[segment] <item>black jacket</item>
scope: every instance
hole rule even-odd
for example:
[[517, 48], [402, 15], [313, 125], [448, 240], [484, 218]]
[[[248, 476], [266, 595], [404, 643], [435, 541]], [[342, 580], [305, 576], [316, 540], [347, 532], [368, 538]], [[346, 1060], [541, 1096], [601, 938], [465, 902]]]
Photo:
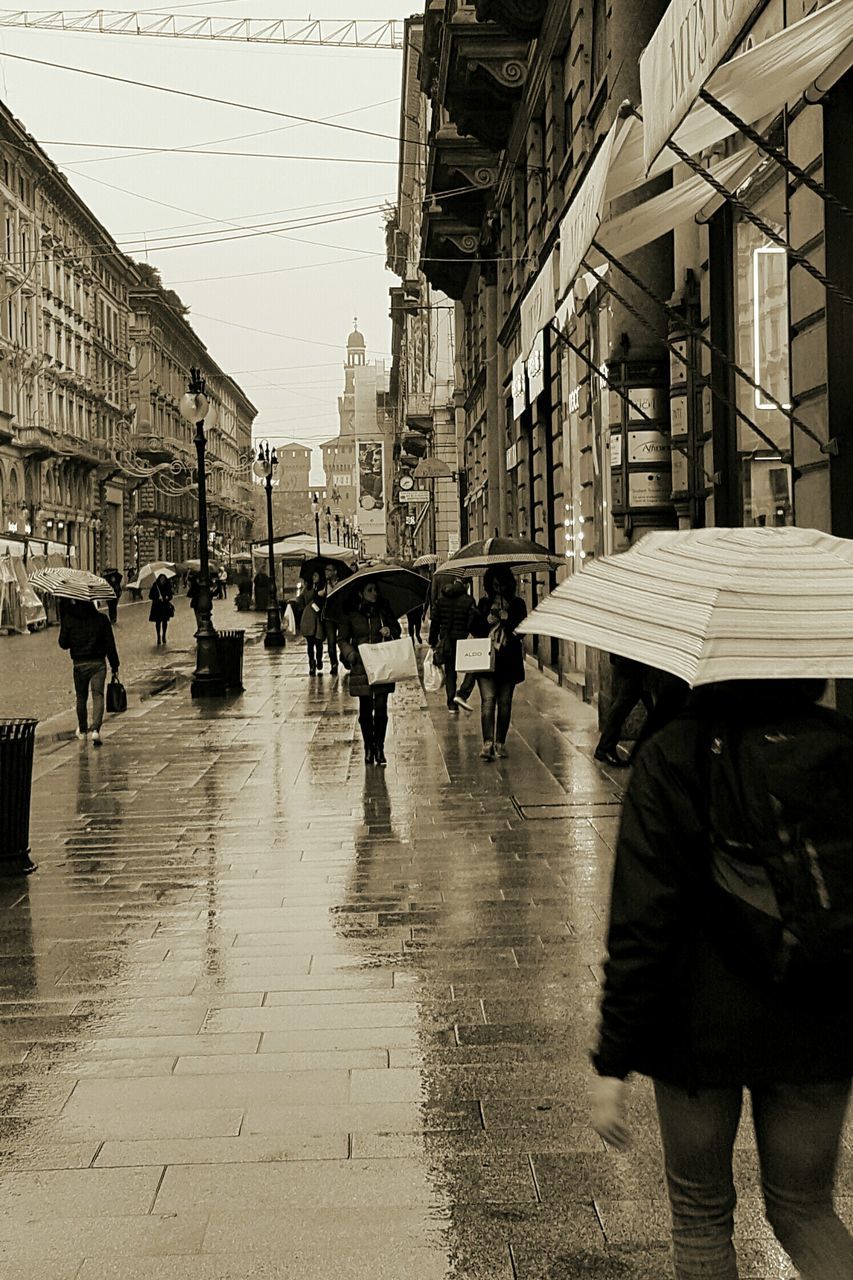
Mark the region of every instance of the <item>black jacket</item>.
[[470, 634], [474, 603], [465, 583], [453, 582], [444, 587], [432, 611], [428, 640], [429, 645], [434, 648], [440, 639], [454, 641], [467, 638]]
[[[503, 641], [496, 651], [494, 673], [498, 682], [516, 684], [524, 681], [525, 675], [523, 646], [521, 638], [515, 634], [515, 629], [527, 615], [526, 605], [517, 595], [509, 599], [507, 609], [508, 617], [500, 623]], [[472, 616], [471, 635], [482, 638], [490, 635], [495, 624], [489, 620], [493, 601], [487, 596], [483, 596], [478, 602]]]
[[386, 606], [381, 604], [371, 609], [364, 607], [356, 609], [342, 617], [338, 630], [338, 644], [341, 660], [350, 673], [348, 683], [349, 691], [352, 696], [364, 696], [376, 693], [391, 693], [395, 687], [393, 683], [369, 685], [367, 674], [358, 651], [361, 644], [374, 644], [383, 641], [380, 631], [383, 626], [388, 628], [392, 639], [400, 638], [402, 631], [398, 621]]
[[66, 606], [63, 613], [59, 637], [59, 647], [70, 651], [70, 656], [74, 662], [91, 662], [107, 659], [112, 670], [118, 670], [119, 660], [111, 624], [107, 616], [99, 612], [93, 607], [91, 611], [84, 614], [77, 614]]
[[711, 737], [693, 696], [684, 712], [645, 743], [626, 793], [616, 851], [599, 1044], [593, 1059], [598, 1074], [622, 1078], [632, 1071], [686, 1087], [817, 1081], [843, 1078], [853, 1073], [853, 1010], [849, 974], [833, 973], [818, 979], [813, 972], [774, 987], [726, 962], [720, 946], [720, 922], [710, 892], [706, 749]]

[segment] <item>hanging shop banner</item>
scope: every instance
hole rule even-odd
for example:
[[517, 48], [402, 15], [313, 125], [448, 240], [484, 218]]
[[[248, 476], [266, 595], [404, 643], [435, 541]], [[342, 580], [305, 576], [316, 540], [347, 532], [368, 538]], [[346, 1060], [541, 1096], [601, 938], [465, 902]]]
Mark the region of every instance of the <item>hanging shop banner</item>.
[[522, 301], [520, 310], [521, 352], [525, 359], [530, 353], [537, 334], [554, 318], [556, 306], [555, 292], [558, 284], [556, 273], [557, 252], [555, 248], [550, 255]]
[[512, 366], [512, 391], [513, 421], [518, 420], [524, 412], [527, 402], [527, 387], [525, 361], [524, 357], [519, 357]]
[[386, 513], [384, 495], [384, 447], [381, 441], [360, 441], [356, 444], [357, 468], [357, 485], [358, 527], [361, 534], [384, 534], [386, 529]]
[[632, 131], [632, 120], [616, 120], [610, 128], [560, 226], [559, 255], [559, 296], [561, 301], [571, 288], [601, 222], [608, 175], [612, 163], [616, 161], [624, 142]]
[[647, 173], [660, 152], [687, 115], [705, 83], [752, 15], [760, 6], [762, 0], [672, 0], [654, 34], [640, 57], [640, 79], [644, 126], [644, 154]]
[[544, 331], [539, 331], [534, 340], [532, 348], [526, 362], [527, 377], [531, 405], [545, 389], [545, 338]]

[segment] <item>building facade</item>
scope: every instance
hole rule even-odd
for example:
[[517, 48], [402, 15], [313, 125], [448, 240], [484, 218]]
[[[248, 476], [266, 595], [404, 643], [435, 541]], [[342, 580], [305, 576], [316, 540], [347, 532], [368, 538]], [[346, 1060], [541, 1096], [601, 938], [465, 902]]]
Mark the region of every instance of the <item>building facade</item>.
[[[277, 538], [300, 532], [309, 532], [313, 529], [312, 496], [310, 477], [312, 449], [292, 441], [276, 446], [277, 465], [272, 493], [273, 519], [273, 535]], [[265, 484], [256, 481], [254, 488], [255, 517], [253, 538], [257, 541], [267, 538], [267, 509]]]
[[[798, 523], [849, 536], [853, 375], [845, 355], [853, 305], [853, 260], [846, 232], [853, 196], [843, 140], [851, 131], [850, 18], [833, 5], [747, 0], [697, 6], [689, 0], [543, 0], [522, 6], [514, 0], [431, 0], [426, 9], [422, 85], [433, 103], [421, 267], [432, 284], [456, 300], [462, 410], [463, 540], [498, 530], [538, 539], [562, 556], [566, 565], [547, 585], [657, 528]], [[543, 638], [530, 646], [542, 665], [593, 697], [607, 668], [599, 652]], [[531, 605], [546, 583], [525, 587]]]
[[172, 291], [164, 289], [156, 272], [140, 267], [147, 281], [131, 290], [131, 389], [134, 417], [122, 463], [136, 480], [132, 533], [133, 559], [137, 565], [160, 559], [179, 562], [198, 555], [195, 427], [181, 417], [179, 407], [194, 367], [201, 370], [211, 408], [205, 421], [209, 548], [224, 561], [249, 548], [255, 512], [251, 475], [253, 422], [258, 412], [237, 384], [220, 369], [190, 325], [183, 305]]
[[464, 420], [455, 403], [454, 337], [455, 305], [450, 298], [431, 286], [421, 267], [421, 236], [424, 204], [429, 180], [429, 100], [420, 83], [424, 19], [411, 17], [405, 23], [400, 124], [400, 156], [397, 203], [386, 225], [387, 265], [402, 281], [390, 290], [390, 312], [392, 323], [392, 358], [390, 392], [394, 423], [393, 484], [389, 507], [389, 547], [396, 555], [414, 558], [431, 552], [443, 561], [460, 546], [459, 459], [457, 433]]

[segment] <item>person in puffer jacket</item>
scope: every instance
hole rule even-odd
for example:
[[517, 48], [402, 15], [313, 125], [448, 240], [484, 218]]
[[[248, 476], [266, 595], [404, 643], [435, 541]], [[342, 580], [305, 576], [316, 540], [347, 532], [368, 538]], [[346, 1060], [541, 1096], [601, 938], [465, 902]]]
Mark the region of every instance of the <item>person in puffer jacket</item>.
[[467, 711], [472, 710], [467, 701], [476, 683], [476, 676], [472, 673], [466, 674], [457, 695], [456, 648], [457, 641], [467, 639], [470, 634], [474, 602], [465, 580], [453, 577], [442, 588], [432, 613], [428, 642], [433, 651], [433, 661], [445, 670], [445, 689], [448, 711], [458, 714], [459, 705]]

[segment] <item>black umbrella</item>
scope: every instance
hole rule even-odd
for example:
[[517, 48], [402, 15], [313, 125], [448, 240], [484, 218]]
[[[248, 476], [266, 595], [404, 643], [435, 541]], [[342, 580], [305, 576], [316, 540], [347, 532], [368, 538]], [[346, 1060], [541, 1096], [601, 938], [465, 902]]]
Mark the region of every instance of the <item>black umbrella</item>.
[[322, 580], [324, 579], [326, 566], [334, 566], [341, 580], [349, 577], [353, 572], [352, 566], [346, 559], [324, 555], [309, 558], [303, 561], [299, 575], [306, 583], [310, 583], [315, 572], [319, 572]]
[[359, 570], [328, 593], [324, 615], [334, 622], [356, 607], [360, 589], [366, 581], [375, 581], [379, 589], [380, 603], [384, 603], [397, 618], [422, 605], [429, 591], [429, 581], [418, 574], [395, 564], [380, 564]]
[[519, 572], [538, 572], [557, 567], [564, 562], [563, 558], [550, 551], [548, 547], [527, 539], [511, 537], [493, 537], [469, 543], [463, 547], [440, 566], [439, 572], [451, 572], [463, 576], [479, 575], [492, 567], [507, 566]]

